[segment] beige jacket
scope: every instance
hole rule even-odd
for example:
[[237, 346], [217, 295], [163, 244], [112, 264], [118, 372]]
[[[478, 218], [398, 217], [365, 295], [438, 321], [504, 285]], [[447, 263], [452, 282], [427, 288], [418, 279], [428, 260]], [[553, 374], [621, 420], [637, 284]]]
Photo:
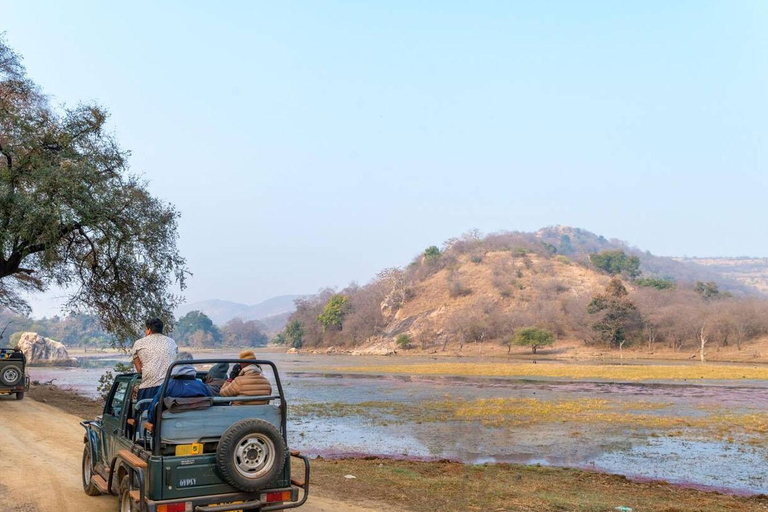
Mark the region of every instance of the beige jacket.
[[[239, 376], [230, 382], [227, 382], [221, 387], [220, 396], [224, 397], [247, 396], [268, 396], [272, 394], [272, 388], [267, 378], [262, 375], [258, 367], [254, 365], [249, 365], [242, 370]], [[250, 401], [246, 402], [233, 402], [233, 405], [262, 405], [268, 403], [268, 401]]]

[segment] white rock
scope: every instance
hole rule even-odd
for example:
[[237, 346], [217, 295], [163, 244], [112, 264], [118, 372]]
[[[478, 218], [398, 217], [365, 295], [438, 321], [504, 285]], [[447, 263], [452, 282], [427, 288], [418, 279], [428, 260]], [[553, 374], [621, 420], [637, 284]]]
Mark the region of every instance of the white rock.
[[77, 359], [70, 356], [63, 344], [54, 340], [43, 337], [37, 333], [33, 332], [24, 332], [21, 336], [17, 344], [24, 354], [28, 363], [33, 364], [38, 363], [61, 364], [77, 364]]

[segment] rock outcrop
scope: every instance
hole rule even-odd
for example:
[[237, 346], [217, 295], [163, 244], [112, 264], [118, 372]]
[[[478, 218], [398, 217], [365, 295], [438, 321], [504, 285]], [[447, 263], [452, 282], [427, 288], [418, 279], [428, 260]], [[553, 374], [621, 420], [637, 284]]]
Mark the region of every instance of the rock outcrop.
[[77, 364], [77, 359], [69, 355], [65, 347], [62, 343], [56, 341], [42, 336], [34, 332], [24, 332], [21, 336], [18, 342], [19, 347], [25, 355], [28, 364], [44, 364], [68, 366]]

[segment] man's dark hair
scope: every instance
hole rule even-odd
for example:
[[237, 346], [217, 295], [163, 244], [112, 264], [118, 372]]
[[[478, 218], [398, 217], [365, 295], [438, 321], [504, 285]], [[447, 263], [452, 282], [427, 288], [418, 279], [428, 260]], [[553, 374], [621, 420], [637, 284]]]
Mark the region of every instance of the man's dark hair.
[[164, 326], [163, 322], [158, 318], [153, 318], [145, 321], [145, 326], [151, 333], [155, 333], [162, 334]]

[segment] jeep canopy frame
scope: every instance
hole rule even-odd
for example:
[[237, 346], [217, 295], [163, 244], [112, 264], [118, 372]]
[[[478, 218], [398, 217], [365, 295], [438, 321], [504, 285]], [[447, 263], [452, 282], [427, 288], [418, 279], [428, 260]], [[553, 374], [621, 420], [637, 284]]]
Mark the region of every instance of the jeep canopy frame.
[[[221, 403], [279, 400], [280, 420], [280, 430], [283, 438], [287, 440], [287, 407], [282, 386], [275, 362], [265, 360], [228, 358], [208, 358], [202, 359], [175, 361], [169, 366], [161, 387], [157, 407], [161, 408], [166, 395], [168, 384], [174, 367], [185, 365], [197, 365], [222, 363], [235, 364], [255, 364], [261, 366], [269, 366], [272, 370], [278, 393], [267, 396], [252, 396], [212, 397], [213, 403]], [[152, 454], [156, 456], [161, 455], [161, 440], [162, 410], [157, 410], [155, 416], [155, 423], [152, 430]]]

